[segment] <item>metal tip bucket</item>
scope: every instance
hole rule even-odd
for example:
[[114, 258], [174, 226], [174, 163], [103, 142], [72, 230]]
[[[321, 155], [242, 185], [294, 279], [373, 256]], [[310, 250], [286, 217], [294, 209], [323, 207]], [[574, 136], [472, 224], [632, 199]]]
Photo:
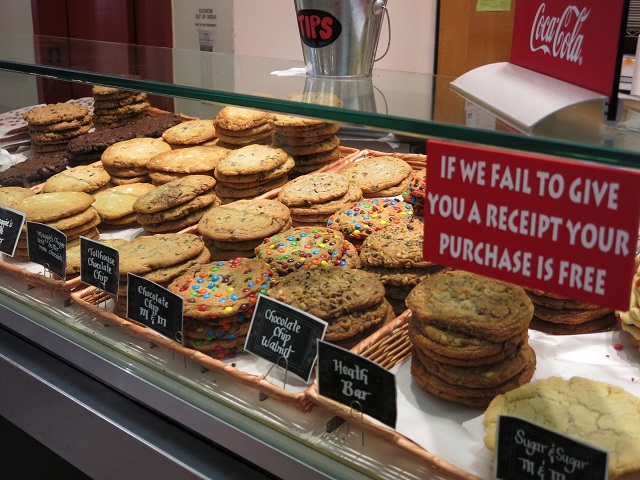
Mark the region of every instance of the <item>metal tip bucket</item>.
[[294, 0], [300, 37], [307, 74], [312, 76], [331, 77], [354, 77], [371, 76], [384, 14], [390, 22], [385, 0]]

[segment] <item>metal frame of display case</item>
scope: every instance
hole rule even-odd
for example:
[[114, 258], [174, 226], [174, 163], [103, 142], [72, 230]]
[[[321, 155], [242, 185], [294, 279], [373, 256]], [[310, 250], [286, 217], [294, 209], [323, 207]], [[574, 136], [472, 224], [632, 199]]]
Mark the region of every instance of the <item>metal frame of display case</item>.
[[[115, 349], [106, 341], [71, 328], [16, 294], [12, 285], [0, 285], [0, 377], [4, 388], [0, 401], [0, 414], [94, 478], [139, 477], [203, 478], [276, 476], [283, 478], [370, 478], [375, 468], [358, 468], [357, 454], [345, 462], [334, 449], [329, 451], [245, 414], [242, 410], [215, 400], [171, 377]], [[595, 125], [586, 138], [575, 135], [574, 125], [564, 126], [562, 117], [557, 120], [558, 128], [545, 137], [442, 123], [432, 119], [435, 76], [375, 70], [372, 78], [361, 82], [357, 92], [385, 97], [382, 111], [360, 110], [347, 101], [345, 106], [314, 104], [292, 99], [291, 93], [310, 90], [311, 85], [333, 94], [340, 80], [313, 82], [303, 76], [277, 77], [274, 72], [301, 67], [300, 62], [177, 50], [172, 51], [176, 70], [199, 67], [205, 59], [212, 76], [204, 82], [188, 78], [169, 83], [152, 78], [136, 78], [82, 68], [82, 55], [108, 55], [112, 44], [71, 39], [0, 34], [0, 70], [82, 83], [97, 84], [222, 105], [227, 104], [313, 117], [401, 134], [424, 140], [436, 138], [529, 152], [627, 168], [640, 168], [640, 147], [635, 150], [637, 132], [608, 125]], [[80, 56], [77, 65], [65, 67], [33, 61], [20, 47], [24, 42], [73, 50]], [[129, 45], [133, 57], [153, 67], [155, 53], [165, 49]], [[131, 466], [125, 473], [112, 471], [114, 447], [125, 463]], [[408, 478], [419, 478], [427, 472], [407, 463]], [[619, 146], [611, 138], [624, 140]], [[317, 434], [321, 436], [324, 425], [319, 426]], [[272, 404], [275, 410], [286, 407]], [[416, 114], [415, 105], [423, 107]]]

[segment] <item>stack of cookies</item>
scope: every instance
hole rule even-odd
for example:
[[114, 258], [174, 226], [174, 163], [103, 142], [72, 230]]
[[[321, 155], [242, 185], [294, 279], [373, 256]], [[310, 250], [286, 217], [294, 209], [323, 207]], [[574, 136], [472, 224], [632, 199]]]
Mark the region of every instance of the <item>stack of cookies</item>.
[[[83, 192], [55, 192], [40, 194], [26, 197], [14, 203], [12, 208], [25, 213], [26, 221], [43, 223], [64, 233], [67, 237], [67, 245], [72, 246], [80, 241], [78, 237], [82, 236], [94, 239], [100, 238], [97, 228], [100, 222], [100, 218], [95, 208], [91, 207], [94, 202], [93, 196]], [[14, 257], [20, 260], [28, 261], [27, 234], [26, 223], [19, 238]]]
[[530, 328], [535, 330], [554, 335], [569, 335], [593, 333], [608, 330], [616, 324], [616, 316], [613, 310], [559, 296], [533, 289], [527, 289], [527, 293], [534, 304], [534, 313]]
[[356, 184], [347, 180], [344, 176], [334, 172], [316, 172], [300, 176], [286, 183], [278, 193], [277, 200], [289, 207], [293, 223], [300, 226], [309, 225], [325, 226], [331, 215], [337, 212], [340, 208], [362, 199], [362, 192]]
[[131, 205], [136, 214], [136, 220], [146, 232], [157, 233], [177, 232], [191, 226], [196, 225], [210, 208], [217, 206], [220, 202], [213, 189], [216, 182], [213, 177], [205, 175], [189, 175], [166, 183], [142, 195]]
[[307, 270], [330, 266], [338, 266], [355, 268], [359, 265], [357, 252], [352, 244], [344, 239], [343, 234], [327, 228], [305, 227], [295, 227], [266, 238], [260, 245], [255, 248], [255, 257], [264, 261], [281, 277], [298, 270]]
[[234, 149], [253, 144], [257, 144], [270, 145], [272, 140], [272, 128], [268, 120], [268, 113], [261, 111], [252, 109], [228, 106], [221, 109], [214, 119], [214, 123], [218, 140], [217, 145], [230, 149]]
[[97, 129], [101, 129], [118, 127], [137, 119], [143, 116], [146, 110], [150, 107], [146, 93], [137, 92], [119, 89], [114, 87], [98, 86], [92, 86], [92, 92], [94, 100], [93, 114], [93, 119]]
[[[630, 335], [631, 342], [640, 350], [640, 294], [639, 290], [640, 286], [640, 269], [639, 267], [633, 277], [629, 309], [625, 312], [616, 312], [616, 316], [620, 319], [620, 325], [622, 330]], [[640, 265], [640, 256], [636, 255], [636, 265]]]
[[32, 150], [36, 153], [45, 153], [65, 151], [69, 142], [80, 135], [88, 133], [93, 127], [92, 119], [87, 107], [79, 104], [65, 103], [56, 103], [34, 108], [23, 114], [23, 118], [27, 122], [28, 131], [32, 141]]
[[187, 121], [166, 130], [162, 135], [162, 139], [166, 142], [173, 148], [181, 148], [191, 146], [203, 145], [216, 139], [216, 132], [213, 120], [207, 119], [193, 120]]
[[80, 165], [63, 171], [54, 175], [45, 181], [43, 188], [43, 192], [47, 193], [69, 191], [85, 192], [93, 195], [107, 188], [106, 186], [110, 179], [110, 175], [100, 166]]
[[528, 344], [528, 327], [533, 314], [533, 304], [521, 287], [463, 271], [450, 270], [434, 274], [423, 279], [411, 292], [406, 299], [407, 306], [411, 311], [408, 334], [412, 344], [411, 372], [414, 379], [423, 390], [437, 398], [475, 408], [486, 408], [494, 397], [514, 389], [530, 381], [535, 370], [536, 362], [535, 353]]
[[274, 131], [273, 142], [274, 146], [281, 148], [294, 158], [296, 165], [292, 172], [292, 176], [300, 175], [313, 172], [340, 159], [340, 140], [335, 134], [340, 128], [340, 124], [302, 117], [283, 115], [274, 115], [270, 121]]
[[270, 287], [273, 273], [267, 264], [260, 260], [240, 258], [229, 261], [219, 261], [192, 268], [173, 280], [168, 287], [170, 291], [184, 298], [183, 316], [184, 320], [184, 345], [206, 353], [218, 359], [235, 356], [243, 348], [250, 325], [254, 309], [259, 294], [264, 292]]
[[164, 113], [157, 115], [147, 115], [129, 122], [122, 126], [94, 131], [80, 136], [70, 141], [67, 145], [67, 158], [70, 165], [90, 164], [99, 161], [105, 149], [116, 143], [134, 138], [159, 138], [165, 130], [182, 122], [182, 118], [176, 114]]
[[150, 182], [147, 165], [150, 160], [157, 155], [171, 150], [170, 145], [160, 139], [150, 138], [132, 138], [132, 139], [119, 142], [107, 147], [101, 155], [101, 161], [104, 168], [111, 176], [110, 182], [115, 185], [121, 185], [133, 183], [146, 183]]
[[392, 307], [384, 298], [384, 286], [374, 275], [358, 269], [329, 267], [322, 267], [316, 269], [300, 270], [275, 280], [267, 295], [328, 322], [324, 340], [349, 348], [364, 336], [369, 335], [382, 324], [395, 317]]
[[327, 225], [331, 228], [339, 231], [359, 249], [365, 239], [374, 232], [392, 225], [406, 224], [414, 222], [413, 207], [408, 203], [391, 198], [375, 198], [346, 205], [328, 218]]
[[385, 296], [394, 308], [394, 312], [398, 315], [406, 310], [405, 299], [414, 287], [424, 278], [442, 269], [442, 266], [423, 260], [423, 243], [424, 231], [422, 222], [416, 222], [405, 224], [391, 225], [386, 228], [374, 232], [365, 239], [360, 249], [359, 255], [363, 269], [376, 275], [385, 287]]
[[43, 182], [50, 177], [55, 174], [65, 170], [68, 165], [68, 161], [63, 151], [58, 152], [38, 154], [32, 157], [16, 163], [0, 173], [0, 186], [18, 186], [22, 187], [35, 185]]
[[203, 236], [212, 254], [212, 260], [227, 260], [238, 257], [253, 257], [255, 248], [263, 242], [264, 238], [281, 232], [291, 227], [291, 219], [287, 208], [276, 200], [262, 199], [241, 200], [209, 209], [198, 223], [198, 233]]
[[138, 237], [124, 244], [117, 247], [119, 252], [119, 267], [120, 281], [117, 300], [114, 309], [114, 313], [121, 316], [126, 316], [127, 294], [127, 274], [131, 273], [145, 278], [166, 288], [172, 280], [197, 265], [203, 264], [209, 261], [209, 252], [204, 246], [202, 239], [196, 235], [184, 233], [170, 233]]
[[253, 198], [280, 187], [288, 181], [288, 172], [294, 167], [294, 161], [284, 150], [265, 145], [252, 144], [232, 150], [223, 158], [219, 162], [215, 170], [215, 176], [218, 181], [216, 192], [223, 202], [227, 203], [242, 199]]
[[147, 183], [134, 183], [123, 185], [115, 186], [94, 194], [95, 201], [93, 206], [97, 211], [101, 220], [101, 227], [124, 228], [138, 226], [137, 219], [137, 214], [133, 209], [133, 205], [140, 196], [149, 192], [155, 189], [154, 185]]
[[424, 204], [426, 192], [426, 168], [415, 171], [410, 181], [407, 189], [402, 194], [404, 200], [412, 205], [415, 215], [423, 216], [424, 210]]
[[204, 145], [171, 150], [157, 155], [147, 163], [147, 167], [151, 181], [155, 185], [161, 185], [176, 179], [195, 174], [204, 175], [213, 177], [215, 168], [219, 162], [230, 150], [217, 146], [204, 147]]
[[365, 198], [384, 197], [393, 197], [401, 195], [407, 189], [414, 174], [412, 167], [404, 160], [391, 156], [379, 156], [377, 157], [367, 157], [355, 162], [350, 163], [338, 171], [350, 180], [357, 184], [361, 189]]

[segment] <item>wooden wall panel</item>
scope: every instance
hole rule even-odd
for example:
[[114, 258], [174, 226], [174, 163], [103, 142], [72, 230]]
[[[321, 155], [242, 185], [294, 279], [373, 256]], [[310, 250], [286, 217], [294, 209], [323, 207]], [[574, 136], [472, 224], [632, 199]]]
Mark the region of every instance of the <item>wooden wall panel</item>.
[[511, 10], [506, 12], [476, 12], [477, 0], [440, 0], [439, 5], [436, 72], [439, 77], [436, 83], [436, 95], [434, 113], [434, 120], [464, 124], [465, 120], [464, 103], [457, 94], [451, 93], [448, 84], [451, 80], [477, 67], [491, 63], [510, 60], [515, 0], [511, 1]]

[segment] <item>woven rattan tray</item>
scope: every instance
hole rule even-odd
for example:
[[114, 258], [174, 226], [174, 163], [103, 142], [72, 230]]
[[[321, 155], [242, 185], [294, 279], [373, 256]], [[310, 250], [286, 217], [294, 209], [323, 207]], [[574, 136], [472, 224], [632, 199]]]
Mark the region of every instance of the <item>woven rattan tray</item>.
[[229, 375], [235, 382], [254, 388], [266, 396], [290, 405], [303, 412], [311, 411], [315, 404], [309, 400], [304, 391], [294, 392], [287, 391], [282, 387], [274, 384], [266, 379], [267, 372], [263, 375], [256, 375], [245, 372], [236, 366], [236, 362], [232, 360], [224, 361], [216, 359], [204, 353], [184, 346], [180, 343], [162, 335], [153, 330], [135, 322], [118, 316], [105, 308], [106, 302], [113, 297], [94, 286], [70, 293], [71, 299], [99, 319], [110, 325], [115, 326], [134, 337], [168, 349], [200, 365], [204, 368]]
[[26, 281], [29, 286], [36, 287], [40, 287], [49, 289], [67, 296], [72, 291], [84, 285], [79, 276], [66, 280], [51, 277], [47, 275], [43, 266], [42, 273], [32, 271], [20, 265], [11, 263], [7, 261], [0, 261], [0, 270], [5, 272], [22, 281]]

